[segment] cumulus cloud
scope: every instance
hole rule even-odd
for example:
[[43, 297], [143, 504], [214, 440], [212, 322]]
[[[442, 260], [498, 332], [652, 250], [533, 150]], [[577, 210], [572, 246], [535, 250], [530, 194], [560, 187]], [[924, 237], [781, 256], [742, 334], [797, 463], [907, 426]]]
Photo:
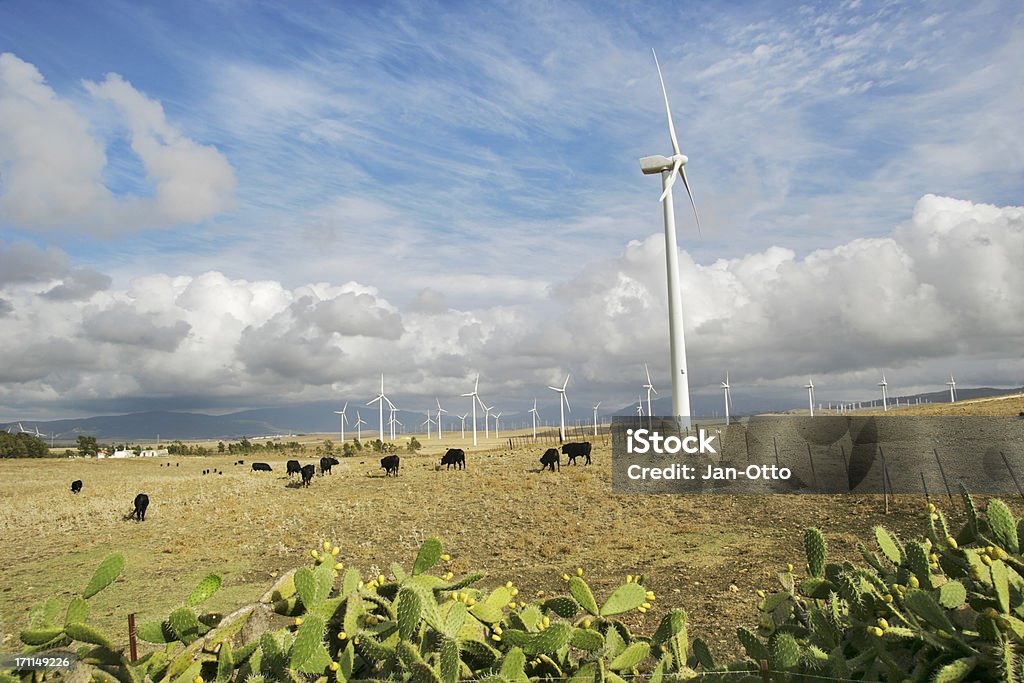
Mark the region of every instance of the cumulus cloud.
[[105, 184], [104, 171], [108, 167], [107, 140], [100, 139], [87, 118], [51, 88], [36, 67], [8, 52], [0, 55], [0, 161], [6, 169], [0, 180], [0, 216], [22, 227], [35, 230], [72, 229], [104, 234], [197, 222], [212, 217], [232, 204], [235, 185], [234, 171], [219, 150], [193, 141], [167, 120], [161, 104], [139, 92], [117, 74], [108, 74], [102, 83], [85, 81], [82, 86], [96, 100], [110, 103], [131, 131], [131, 148], [146, 171], [143, 181], [152, 187], [152, 197], [113, 190]]
[[[537, 392], [573, 373], [576, 395], [590, 391], [629, 402], [645, 362], [664, 378], [667, 334], [663, 239], [660, 235], [629, 243], [614, 261], [582, 265], [579, 273], [525, 304], [459, 310], [446, 305], [443, 293], [426, 288], [402, 311], [370, 284], [319, 282], [289, 289], [278, 282], [232, 279], [215, 270], [195, 277], [155, 274], [133, 280], [126, 289], [97, 291], [87, 302], [52, 295], [53, 289], [16, 282], [0, 286], [5, 313], [0, 345], [10, 351], [0, 386], [0, 406], [49, 387], [49, 398], [194, 395], [195, 388], [242, 405], [325, 397], [371, 395], [380, 369], [401, 383], [402, 399], [462, 394], [474, 372], [482, 372], [481, 391], [505, 401], [530, 401]], [[680, 258], [689, 365], [694, 392], [715, 385], [726, 369], [764, 387], [787, 386], [810, 373], [823, 387], [860, 386], [881, 367], [906, 382], [933, 382], [937, 367], [971, 367], [981, 383], [1018, 383], [1024, 370], [1019, 351], [1024, 340], [1024, 273], [1024, 211], [929, 195], [920, 198], [911, 217], [885, 237], [855, 240], [802, 255], [782, 246], [702, 265], [682, 251]], [[76, 271], [51, 253], [67, 274]]]

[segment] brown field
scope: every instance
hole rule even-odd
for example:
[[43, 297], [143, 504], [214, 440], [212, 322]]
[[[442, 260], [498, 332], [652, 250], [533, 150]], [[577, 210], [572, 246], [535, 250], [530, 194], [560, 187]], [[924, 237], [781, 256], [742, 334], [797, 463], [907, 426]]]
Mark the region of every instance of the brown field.
[[[735, 626], [756, 624], [756, 589], [776, 587], [775, 574], [788, 563], [803, 567], [802, 532], [810, 525], [825, 531], [831, 557], [855, 558], [858, 539], [867, 539], [873, 526], [881, 523], [905, 535], [918, 535], [923, 497], [907, 496], [896, 498], [886, 516], [880, 497], [803, 495], [733, 495], [667, 496], [618, 495], [610, 493], [610, 446], [595, 446], [593, 466], [563, 467], [561, 473], [537, 472], [540, 448], [511, 451], [494, 441], [468, 453], [466, 471], [436, 471], [437, 446], [420, 456], [403, 456], [400, 477], [384, 478], [375, 455], [344, 459], [333, 475], [316, 478], [308, 489], [288, 487], [283, 458], [245, 457], [246, 466], [231, 465], [238, 456], [126, 460], [0, 461], [0, 640], [0, 651], [14, 650], [29, 606], [48, 596], [67, 600], [83, 588], [97, 563], [110, 552], [122, 552], [128, 562], [120, 580], [92, 600], [91, 620], [124, 638], [126, 614], [137, 611], [140, 619], [165, 615], [185, 599], [195, 583], [211, 571], [225, 580], [210, 608], [224, 611], [256, 599], [273, 581], [274, 576], [299, 564], [309, 549], [326, 539], [341, 545], [340, 559], [370, 575], [385, 573], [392, 560], [409, 565], [421, 540], [438, 535], [453, 558], [453, 571], [485, 570], [490, 584], [513, 580], [527, 597], [563, 590], [562, 573], [582, 567], [600, 597], [631, 574], [645, 573], [659, 598], [652, 613], [630, 617], [653, 630], [664, 608], [684, 607], [690, 615], [692, 636], [701, 636], [720, 654], [736, 653]], [[122, 520], [140, 490], [152, 498], [146, 523]], [[1024, 399], [1019, 397], [972, 408], [1014, 415], [1024, 408]], [[252, 459], [271, 461], [273, 473], [250, 473]], [[84, 480], [84, 492], [73, 497], [68, 486], [76, 477]], [[942, 506], [956, 519], [961, 509], [942, 501]], [[201, 475], [208, 468], [223, 469], [224, 475]]]

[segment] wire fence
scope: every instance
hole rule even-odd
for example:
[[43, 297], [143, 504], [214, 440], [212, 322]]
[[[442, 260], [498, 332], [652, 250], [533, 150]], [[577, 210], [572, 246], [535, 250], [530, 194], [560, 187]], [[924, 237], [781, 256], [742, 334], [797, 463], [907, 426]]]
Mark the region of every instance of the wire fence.
[[606, 446], [610, 443], [611, 435], [610, 425], [597, 425], [596, 433], [593, 425], [572, 425], [565, 428], [565, 441], [561, 439], [560, 430], [556, 428], [537, 429], [536, 437], [530, 434], [507, 437], [508, 446], [510, 450], [523, 449], [534, 447], [546, 447], [557, 446], [563, 443], [586, 441], [595, 444]]

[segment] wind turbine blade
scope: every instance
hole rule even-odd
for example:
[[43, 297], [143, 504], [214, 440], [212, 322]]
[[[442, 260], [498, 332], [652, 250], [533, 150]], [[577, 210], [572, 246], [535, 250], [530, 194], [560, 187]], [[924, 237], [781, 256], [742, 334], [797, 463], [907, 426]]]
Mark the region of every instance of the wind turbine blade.
[[564, 400], [567, 410], [571, 412], [571, 408], [566, 394], [563, 392], [561, 395], [563, 400]]
[[682, 179], [692, 206], [694, 213], [698, 230], [698, 234], [701, 235], [701, 231], [699, 218], [690, 187], [683, 167], [680, 167], [680, 175]]
[[559, 392], [563, 391], [563, 390], [557, 387], [551, 386], [549, 384], [548, 388], [555, 391]]
[[677, 158], [673, 166], [673, 168], [659, 201], [664, 201], [672, 190], [682, 168], [682, 164], [681, 159]]
[[668, 121], [670, 135], [673, 148], [674, 154], [679, 155], [680, 151], [672, 118], [667, 92], [659, 62], [657, 58], [656, 52], [652, 49], [658, 72], [664, 99]]
[[647, 379], [647, 384], [650, 385], [652, 384], [649, 372], [649, 370], [648, 366], [645, 362], [645, 371]]
[[571, 375], [567, 374], [566, 380], [563, 384], [562, 391], [564, 392], [566, 388]]

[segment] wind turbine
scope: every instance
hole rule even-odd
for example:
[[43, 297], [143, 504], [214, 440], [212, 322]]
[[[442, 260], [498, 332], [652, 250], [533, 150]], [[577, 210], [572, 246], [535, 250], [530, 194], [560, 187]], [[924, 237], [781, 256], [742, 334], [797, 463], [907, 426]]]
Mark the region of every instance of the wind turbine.
[[950, 402], [955, 404], [956, 400], [956, 388], [955, 390], [956, 383], [951, 372], [950, 381], [946, 383], [950, 390]]
[[401, 425], [401, 423], [395, 418], [395, 414], [398, 410], [396, 406], [390, 404], [389, 409], [389, 419], [388, 423], [390, 428], [390, 440], [393, 441], [395, 440], [395, 424]]
[[642, 417], [644, 413], [643, 414], [643, 409], [642, 398], [638, 395], [637, 413], [638, 417]]
[[598, 410], [601, 403], [599, 402], [593, 406], [593, 420], [594, 436], [597, 437], [598, 433], [598, 424], [597, 420], [598, 416]]
[[462, 440], [465, 440], [465, 420], [468, 416], [468, 413], [458, 417], [461, 419], [461, 436]]
[[393, 407], [393, 403], [384, 395], [384, 377], [382, 372], [381, 377], [381, 384], [380, 393], [378, 396], [367, 403], [368, 406], [378, 402], [379, 408], [379, 437], [383, 442], [384, 432], [384, 427], [383, 412], [384, 402]]
[[809, 407], [810, 417], [814, 417], [814, 407], [813, 403], [814, 399], [814, 387], [812, 379], [809, 376], [809, 383], [805, 387], [808, 391], [809, 403]]
[[431, 417], [429, 409], [428, 411], [425, 411], [426, 417], [427, 418], [420, 426], [427, 425], [427, 439], [429, 439], [431, 432], [430, 425], [434, 423], [434, 421]]
[[334, 411], [334, 413], [340, 415], [340, 424], [341, 428], [340, 432], [341, 438], [341, 442], [344, 443], [345, 441], [345, 425], [347, 418], [346, 414], [347, 406], [347, 401], [343, 407], [343, 411]]
[[538, 414], [537, 407], [537, 401], [535, 397], [534, 401], [533, 406], [529, 411], [532, 415], [533, 435], [533, 439], [536, 440], [537, 436], [536, 430], [537, 424], [537, 418]]
[[658, 155], [641, 158], [640, 163], [643, 174], [660, 174], [662, 178], [663, 192], [660, 200], [663, 204], [668, 295], [670, 348], [673, 396], [672, 403], [673, 415], [682, 422], [682, 426], [690, 428], [690, 406], [678, 261], [678, 257], [672, 189], [677, 179], [681, 177], [691, 203], [699, 232], [700, 226], [699, 219], [684, 168], [688, 158], [680, 152], [663, 77], [655, 52], [654, 57], [663, 93], [673, 154], [671, 158]]
[[649, 428], [651, 425], [650, 421], [653, 415], [651, 403], [651, 396], [652, 392], [655, 394], [659, 393], [654, 388], [651, 380], [647, 364], [645, 362], [645, 372], [647, 379], [647, 383], [643, 385], [646, 390], [647, 388], [647, 413], [649, 420]]
[[560, 438], [563, 443], [565, 440], [565, 428], [564, 411], [566, 407], [570, 409], [566, 393], [566, 389], [570, 376], [568, 373], [566, 379], [561, 388], [550, 386], [548, 388], [558, 392], [560, 396], [559, 402], [560, 408]]
[[357, 440], [361, 441], [361, 425], [366, 424], [366, 423], [361, 417], [357, 410], [357, 422], [354, 424], [357, 428]]
[[477, 374], [475, 381], [474, 388], [472, 392], [460, 395], [462, 396], [471, 398], [472, 414], [473, 442], [474, 448], [477, 444], [476, 413], [476, 405], [478, 401], [482, 405], [483, 405], [479, 398], [478, 393], [479, 374]]
[[447, 414], [448, 412], [442, 408], [438, 398], [436, 396], [435, 399], [438, 409], [437, 413], [438, 439], [441, 440], [442, 438], [442, 414]]
[[720, 384], [724, 391], [725, 413], [725, 423], [727, 427], [730, 423], [730, 414], [732, 406], [731, 395], [731, 387], [729, 381], [729, 375], [727, 370], [725, 381]]
[[493, 406], [487, 406], [481, 401], [480, 405], [484, 409], [485, 413], [484, 417], [485, 419], [485, 439], [489, 439], [489, 420], [490, 412], [493, 408]]
[[501, 414], [500, 412], [495, 414], [495, 437], [498, 438], [499, 434], [499, 421]]
[[882, 381], [878, 385], [881, 389], [882, 394], [882, 398], [883, 412], [886, 412], [888, 408], [887, 405], [887, 383], [883, 371], [882, 377]]

